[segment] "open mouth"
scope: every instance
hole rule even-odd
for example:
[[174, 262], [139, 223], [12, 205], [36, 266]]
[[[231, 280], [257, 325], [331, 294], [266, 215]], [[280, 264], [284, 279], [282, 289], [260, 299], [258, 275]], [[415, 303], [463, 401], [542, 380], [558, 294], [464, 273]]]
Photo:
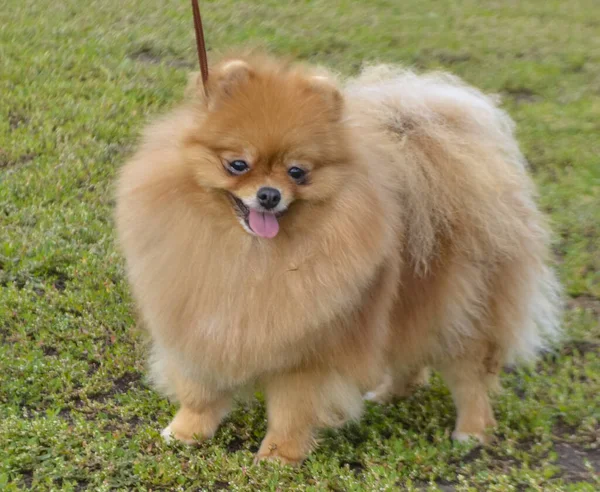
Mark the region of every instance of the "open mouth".
[[285, 212], [285, 210], [275, 213], [248, 207], [243, 201], [229, 191], [228, 194], [232, 202], [236, 215], [248, 231], [258, 236], [266, 238], [273, 238], [279, 233], [279, 224], [278, 220]]

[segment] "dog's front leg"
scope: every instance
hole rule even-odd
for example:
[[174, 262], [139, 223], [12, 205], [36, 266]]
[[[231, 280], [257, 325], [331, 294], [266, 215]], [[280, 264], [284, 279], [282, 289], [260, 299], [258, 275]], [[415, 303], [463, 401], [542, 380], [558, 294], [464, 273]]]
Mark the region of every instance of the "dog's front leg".
[[270, 377], [265, 383], [268, 418], [268, 430], [256, 457], [256, 461], [267, 459], [275, 459], [287, 464], [300, 464], [315, 446], [315, 433], [318, 428], [339, 426], [349, 419], [358, 417], [362, 408], [361, 393], [356, 384], [333, 371], [325, 372], [312, 370], [286, 373]]

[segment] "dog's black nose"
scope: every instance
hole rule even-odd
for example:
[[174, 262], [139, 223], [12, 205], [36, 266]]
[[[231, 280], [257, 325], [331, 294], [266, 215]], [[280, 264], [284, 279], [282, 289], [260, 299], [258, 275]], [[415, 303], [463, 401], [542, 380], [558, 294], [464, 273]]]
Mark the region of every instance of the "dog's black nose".
[[263, 187], [258, 190], [257, 195], [258, 200], [261, 206], [268, 210], [275, 208], [279, 203], [281, 199], [281, 195], [280, 191], [274, 188], [268, 187]]

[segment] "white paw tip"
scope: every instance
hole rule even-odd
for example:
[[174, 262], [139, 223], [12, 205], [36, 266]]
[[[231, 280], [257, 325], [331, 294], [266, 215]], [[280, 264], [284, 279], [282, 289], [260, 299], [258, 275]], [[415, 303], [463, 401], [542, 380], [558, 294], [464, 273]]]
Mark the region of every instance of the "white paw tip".
[[467, 442], [473, 440], [482, 443], [484, 442], [484, 438], [481, 436], [462, 432], [454, 431], [452, 434], [452, 439], [459, 442]]
[[363, 397], [364, 400], [367, 401], [376, 401], [378, 396], [376, 392], [367, 392]]
[[161, 431], [161, 436], [166, 443], [168, 444], [172, 442], [173, 438], [173, 433], [172, 433], [170, 425], [169, 425]]

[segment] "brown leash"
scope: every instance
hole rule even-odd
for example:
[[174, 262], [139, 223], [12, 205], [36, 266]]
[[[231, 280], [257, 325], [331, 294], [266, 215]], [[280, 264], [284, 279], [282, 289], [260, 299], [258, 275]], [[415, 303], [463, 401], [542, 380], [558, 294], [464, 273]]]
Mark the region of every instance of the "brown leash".
[[200, 10], [197, 0], [191, 0], [193, 12], [195, 33], [196, 37], [198, 55], [204, 91], [207, 92], [208, 70], [208, 65], [207, 56]]

